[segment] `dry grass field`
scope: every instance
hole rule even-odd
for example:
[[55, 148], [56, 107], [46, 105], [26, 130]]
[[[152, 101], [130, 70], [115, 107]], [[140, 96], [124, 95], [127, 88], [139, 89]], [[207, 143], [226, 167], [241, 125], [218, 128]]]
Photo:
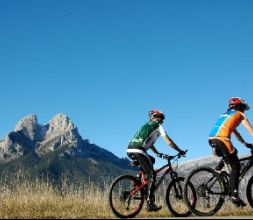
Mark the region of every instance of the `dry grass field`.
[[[3, 219], [32, 219], [30, 218], [36, 219], [48, 218], [67, 219], [65, 218], [74, 219], [99, 219], [97, 218], [107, 219], [116, 218], [111, 211], [108, 205], [108, 196], [109, 184], [105, 186], [105, 190], [102, 190], [92, 184], [88, 185], [84, 190], [76, 189], [70, 186], [63, 187], [63, 190], [57, 190], [48, 184], [39, 182], [35, 182], [33, 183], [17, 183], [13, 186], [8, 185], [0, 186], [0, 218]], [[228, 203], [227, 203], [217, 215], [223, 216], [226, 215], [232, 216], [253, 215], [253, 210], [249, 207], [242, 209], [236, 209]], [[158, 203], [163, 205], [163, 209], [156, 213], [147, 213], [144, 208], [138, 216], [142, 218], [157, 217], [169, 217], [171, 216], [164, 202], [164, 198], [158, 198]]]

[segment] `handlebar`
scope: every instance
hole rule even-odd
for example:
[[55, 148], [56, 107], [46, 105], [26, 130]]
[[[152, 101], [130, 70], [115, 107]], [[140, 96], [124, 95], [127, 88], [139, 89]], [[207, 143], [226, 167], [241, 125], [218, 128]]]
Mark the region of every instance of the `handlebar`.
[[249, 143], [246, 143], [246, 147], [250, 149], [251, 149], [252, 152], [253, 149], [253, 144]]
[[250, 151], [252, 156], [253, 156], [253, 150], [252, 147]]
[[178, 159], [182, 157], [186, 157], [185, 156], [188, 151], [189, 150], [185, 150], [184, 153], [186, 154], [183, 155], [179, 153], [175, 155], [163, 154], [159, 155], [158, 153], [157, 157], [164, 159], [169, 160], [169, 161], [173, 159], [178, 158]]
[[249, 143], [245, 143], [247, 144], [245, 146], [250, 149], [251, 154], [253, 157], [253, 144]]

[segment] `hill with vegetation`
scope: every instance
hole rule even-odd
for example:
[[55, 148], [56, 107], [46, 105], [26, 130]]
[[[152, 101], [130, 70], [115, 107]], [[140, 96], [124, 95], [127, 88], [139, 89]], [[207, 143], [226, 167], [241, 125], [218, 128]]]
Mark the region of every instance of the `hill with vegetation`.
[[38, 124], [36, 115], [29, 115], [20, 120], [17, 124], [15, 130], [9, 133], [5, 138], [0, 141], [0, 181], [7, 181], [13, 178], [28, 179], [33, 181], [36, 179], [42, 179], [58, 185], [65, 184], [74, 184], [81, 185], [85, 183], [90, 182], [97, 184], [101, 184], [105, 181], [110, 181], [117, 176], [124, 173], [130, 173], [134, 170], [129, 166], [129, 160], [126, 158], [119, 158], [112, 153], [81, 137], [76, 126], [72, 123], [68, 117], [62, 114], [57, 114], [47, 125], [42, 125]]

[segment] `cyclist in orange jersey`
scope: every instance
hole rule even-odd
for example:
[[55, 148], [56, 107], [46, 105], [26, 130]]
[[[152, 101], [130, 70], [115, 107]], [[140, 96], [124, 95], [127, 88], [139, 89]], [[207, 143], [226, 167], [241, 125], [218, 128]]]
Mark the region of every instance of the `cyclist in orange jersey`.
[[[241, 124], [245, 127], [248, 132], [253, 136], [253, 128], [249, 121], [244, 113], [247, 110], [249, 110], [249, 105], [242, 99], [238, 97], [232, 97], [229, 101], [229, 107], [227, 111], [219, 117], [215, 125], [210, 133], [209, 139], [209, 143], [213, 148], [218, 150], [218, 156], [224, 157], [225, 161], [231, 166], [230, 179], [230, 193], [231, 191], [230, 197], [231, 201], [238, 206], [244, 206], [246, 205], [243, 201], [239, 196], [238, 189], [239, 181], [240, 165], [239, 160], [237, 154], [237, 149], [233, 145], [231, 141], [231, 134], [233, 133], [240, 142], [244, 145], [249, 148], [253, 148], [253, 145], [246, 142], [242, 137], [236, 128]], [[221, 169], [223, 165], [221, 163], [219, 168]]]

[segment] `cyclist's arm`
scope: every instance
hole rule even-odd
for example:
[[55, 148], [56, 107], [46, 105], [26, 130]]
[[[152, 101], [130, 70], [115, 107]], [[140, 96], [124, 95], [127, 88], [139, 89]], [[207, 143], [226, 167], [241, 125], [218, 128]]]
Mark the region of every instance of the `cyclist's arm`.
[[164, 136], [162, 136], [166, 143], [171, 147], [180, 153], [181, 152], [183, 151], [175, 144], [175, 143], [167, 134]]
[[253, 136], [253, 128], [251, 124], [245, 115], [243, 113], [243, 117], [244, 117], [242, 121], [242, 124], [246, 129], [249, 133], [249, 134]]
[[246, 142], [242, 137], [239, 132], [238, 132], [235, 128], [234, 131], [233, 131], [236, 137], [241, 143], [245, 145], [246, 143]]
[[168, 135], [166, 131], [164, 130], [162, 126], [159, 126], [159, 130], [161, 135], [167, 144], [168, 145], [177, 151], [179, 152], [177, 153], [181, 153], [184, 151], [180, 149], [175, 143]]
[[156, 154], [160, 154], [160, 152], [158, 152], [158, 151], [153, 144], [151, 147], [150, 145], [150, 149]]

